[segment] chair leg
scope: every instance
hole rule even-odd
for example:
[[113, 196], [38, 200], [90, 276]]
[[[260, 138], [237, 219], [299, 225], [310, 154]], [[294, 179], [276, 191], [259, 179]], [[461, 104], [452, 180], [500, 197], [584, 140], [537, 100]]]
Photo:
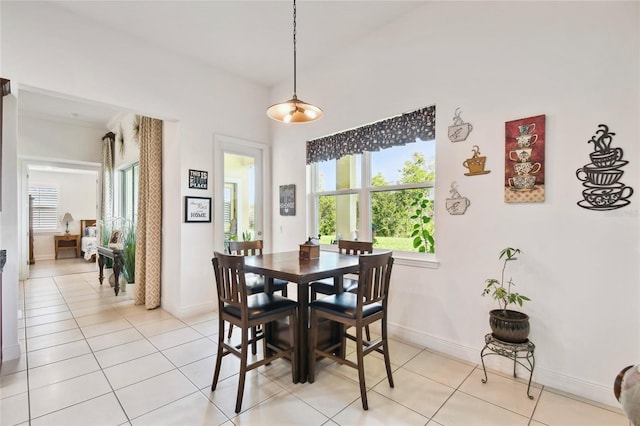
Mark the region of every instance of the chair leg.
[[230, 324], [229, 327], [228, 332], [227, 339], [231, 339], [232, 335], [233, 328], [233, 324]]
[[252, 355], [256, 355], [257, 353], [257, 343], [255, 340], [258, 332], [257, 327], [252, 327], [251, 330], [252, 339], [254, 340], [251, 346], [251, 349]]
[[248, 349], [248, 329], [244, 328], [242, 331], [242, 338], [241, 353], [240, 360], [241, 362], [237, 395], [235, 410], [238, 414], [241, 410], [243, 395], [247, 370]]
[[365, 332], [367, 341], [371, 342], [371, 337], [369, 325], [366, 325], [365, 328]]
[[315, 310], [311, 308], [310, 313], [310, 319], [309, 342], [309, 346], [308, 353], [309, 351], [308, 368], [308, 382], [313, 383], [315, 379], [315, 373], [316, 361], [315, 350], [317, 342], [317, 318]]
[[367, 399], [365, 378], [364, 363], [364, 352], [362, 334], [362, 327], [357, 327], [356, 333], [357, 359], [358, 372], [362, 405], [364, 410], [368, 410], [368, 403]]
[[219, 322], [218, 344], [216, 362], [212, 384], [211, 389], [212, 393], [216, 388], [219, 377], [223, 355], [224, 347], [223, 349], [224, 331], [224, 322], [220, 317]]
[[381, 327], [382, 329], [382, 337], [384, 352], [384, 358], [388, 381], [391, 388], [394, 388], [394, 384], [393, 380], [391, 367], [389, 350], [387, 334], [387, 329], [386, 318], [387, 317], [383, 318]]

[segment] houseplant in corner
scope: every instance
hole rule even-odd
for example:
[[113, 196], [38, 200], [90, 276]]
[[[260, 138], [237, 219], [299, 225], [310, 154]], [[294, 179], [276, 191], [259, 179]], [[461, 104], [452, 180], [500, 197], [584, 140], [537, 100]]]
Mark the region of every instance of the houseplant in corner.
[[515, 284], [511, 278], [505, 281], [505, 271], [508, 263], [517, 260], [516, 255], [521, 253], [520, 249], [508, 247], [500, 251], [499, 258], [503, 263], [501, 275], [501, 279], [490, 278], [485, 281], [486, 286], [482, 293], [482, 296], [489, 295], [498, 301], [500, 309], [490, 310], [490, 326], [495, 338], [510, 343], [522, 343], [528, 341], [529, 327], [529, 319], [528, 315], [518, 311], [507, 309], [510, 304], [517, 304], [522, 307], [524, 301], [531, 300], [526, 296], [514, 291]]

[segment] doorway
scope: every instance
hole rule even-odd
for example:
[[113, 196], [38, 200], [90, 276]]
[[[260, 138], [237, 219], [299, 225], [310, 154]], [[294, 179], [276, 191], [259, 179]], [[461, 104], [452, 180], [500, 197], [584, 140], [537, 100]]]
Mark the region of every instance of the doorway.
[[222, 219], [216, 221], [214, 242], [217, 250], [226, 249], [228, 241], [235, 240], [248, 240], [265, 239], [265, 194], [269, 184], [265, 178], [265, 157], [268, 148], [264, 145], [222, 136], [217, 136], [214, 140], [215, 147], [214, 151], [216, 168], [215, 179], [215, 198], [223, 202], [215, 204], [215, 218]]

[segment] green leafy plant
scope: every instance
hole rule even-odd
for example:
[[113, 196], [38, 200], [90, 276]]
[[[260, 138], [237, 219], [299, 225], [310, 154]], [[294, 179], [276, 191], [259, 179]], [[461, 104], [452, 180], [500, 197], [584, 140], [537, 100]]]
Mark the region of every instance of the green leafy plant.
[[136, 240], [136, 231], [135, 226], [132, 224], [125, 229], [124, 244], [123, 255], [124, 267], [124, 271], [125, 277], [128, 283], [135, 283], [135, 262]]
[[498, 302], [499, 306], [506, 315], [506, 309], [509, 304], [517, 303], [521, 307], [524, 301], [531, 301], [527, 296], [511, 291], [515, 284], [511, 278], [505, 281], [505, 273], [506, 267], [509, 262], [517, 260], [516, 255], [520, 254], [521, 250], [516, 248], [508, 247], [499, 252], [499, 260], [503, 261], [501, 276], [500, 280], [494, 278], [490, 278], [485, 281], [486, 286], [482, 293], [482, 296], [490, 295]]
[[247, 230], [242, 232], [242, 237], [243, 241], [251, 241], [252, 239], [252, 235], [251, 231]]
[[[112, 228], [112, 223], [109, 221], [103, 221], [98, 221], [98, 225], [100, 240], [100, 245], [104, 247], [108, 247], [109, 239], [111, 234]], [[104, 267], [109, 268], [113, 267], [113, 259], [106, 257], [104, 259]]]
[[434, 201], [425, 196], [424, 192], [420, 191], [414, 197], [410, 205], [413, 210], [413, 214], [409, 217], [413, 222], [413, 229], [411, 235], [413, 239], [413, 247], [423, 253], [434, 253], [435, 247], [435, 242], [429, 225], [432, 220], [433, 202]]

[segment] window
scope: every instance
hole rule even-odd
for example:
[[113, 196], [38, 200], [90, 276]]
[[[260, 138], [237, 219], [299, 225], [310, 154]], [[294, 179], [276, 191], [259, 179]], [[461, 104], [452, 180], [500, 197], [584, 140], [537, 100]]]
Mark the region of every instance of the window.
[[319, 162], [310, 164], [312, 183], [312, 199], [315, 205], [313, 222], [322, 244], [334, 243], [340, 239], [374, 240], [374, 247], [411, 252], [434, 252], [433, 232], [434, 234], [433, 207], [435, 180], [435, 140], [425, 141], [417, 139], [412, 142], [372, 152], [344, 156], [338, 159]]
[[57, 231], [59, 223], [58, 213], [59, 189], [57, 186], [36, 184], [29, 187], [29, 196], [33, 196], [32, 226], [34, 231], [47, 232], [45, 231], [53, 232]]
[[313, 205], [310, 220], [322, 243], [331, 243], [342, 238], [374, 241], [374, 247], [410, 252], [435, 252], [433, 212], [435, 177], [435, 106], [430, 106], [362, 126], [306, 142], [307, 163], [310, 167], [311, 193]]
[[139, 163], [136, 163], [126, 168], [120, 170], [120, 186], [121, 190], [120, 205], [120, 216], [134, 224], [137, 222], [138, 198], [139, 172]]

